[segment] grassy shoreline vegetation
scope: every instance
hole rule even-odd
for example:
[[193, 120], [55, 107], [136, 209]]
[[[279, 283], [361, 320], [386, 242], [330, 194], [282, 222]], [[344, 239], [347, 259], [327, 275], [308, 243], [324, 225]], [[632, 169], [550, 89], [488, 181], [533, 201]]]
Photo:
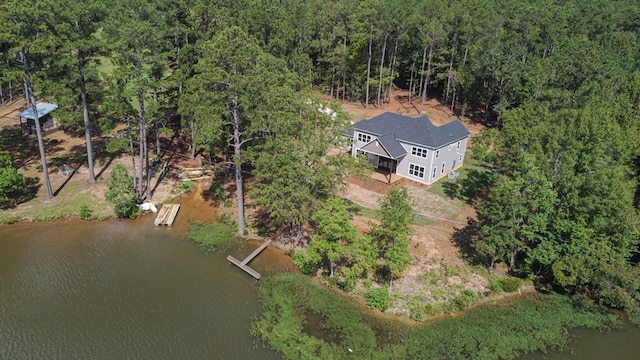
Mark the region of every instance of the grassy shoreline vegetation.
[[617, 316], [608, 312], [605, 308], [583, 298], [572, 298], [555, 294], [542, 294], [494, 305], [483, 306], [456, 317], [449, 317], [431, 321], [417, 328], [398, 343], [385, 344], [387, 340], [379, 338], [365, 319], [365, 315], [347, 300], [332, 292], [303, 275], [282, 273], [263, 279], [259, 285], [259, 295], [264, 309], [252, 326], [252, 333], [263, 342], [289, 359], [339, 359], [348, 358], [389, 359], [432, 359], [436, 358], [459, 359], [512, 359], [530, 352], [564, 348], [568, 340], [567, 331], [575, 327], [604, 328], [614, 327], [620, 324]]

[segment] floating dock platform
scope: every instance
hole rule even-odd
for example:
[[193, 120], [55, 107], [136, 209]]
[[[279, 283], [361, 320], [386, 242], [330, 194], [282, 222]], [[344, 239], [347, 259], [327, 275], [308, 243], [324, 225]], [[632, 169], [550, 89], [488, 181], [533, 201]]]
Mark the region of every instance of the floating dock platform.
[[171, 227], [177, 215], [178, 211], [180, 207], [180, 204], [164, 204], [160, 209], [154, 223], [155, 226], [164, 225]]
[[230, 255], [226, 259], [252, 276], [256, 279], [261, 279], [261, 274], [246, 265], [268, 246], [269, 246], [272, 240], [268, 240], [250, 254], [243, 260], [241, 261]]

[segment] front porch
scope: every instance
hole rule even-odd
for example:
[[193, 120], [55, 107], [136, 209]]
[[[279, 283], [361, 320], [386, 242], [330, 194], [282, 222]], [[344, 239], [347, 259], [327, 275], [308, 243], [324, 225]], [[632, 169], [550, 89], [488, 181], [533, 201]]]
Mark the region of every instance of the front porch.
[[375, 180], [381, 182], [388, 184], [393, 184], [403, 179], [403, 177], [384, 169], [372, 169], [375, 170], [371, 173], [370, 177]]

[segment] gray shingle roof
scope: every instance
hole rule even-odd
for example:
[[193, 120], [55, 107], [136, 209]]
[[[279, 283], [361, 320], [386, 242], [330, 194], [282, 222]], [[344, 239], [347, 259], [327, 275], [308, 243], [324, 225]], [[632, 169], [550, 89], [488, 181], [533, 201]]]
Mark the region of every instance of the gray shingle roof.
[[402, 147], [393, 134], [384, 134], [386, 135], [379, 136], [378, 139], [383, 146], [388, 152], [391, 156], [392, 159], [396, 159], [407, 154], [406, 150]]
[[406, 153], [404, 149], [397, 141], [400, 141], [434, 149], [440, 148], [445, 145], [461, 140], [469, 136], [469, 132], [459, 120], [454, 121], [441, 126], [436, 126], [425, 116], [414, 118], [387, 112], [373, 118], [355, 123], [353, 126], [355, 130], [369, 133], [378, 137], [390, 154], [398, 154], [398, 147], [402, 149], [402, 154]]

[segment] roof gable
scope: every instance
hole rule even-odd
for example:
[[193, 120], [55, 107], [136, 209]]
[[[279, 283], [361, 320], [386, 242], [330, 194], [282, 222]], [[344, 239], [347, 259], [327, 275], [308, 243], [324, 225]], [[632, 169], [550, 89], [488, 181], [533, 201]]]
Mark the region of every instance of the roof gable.
[[393, 159], [396, 159], [405, 155], [406, 155], [406, 151], [395, 138], [392, 134], [381, 136], [371, 141], [359, 149], [365, 151]]
[[395, 140], [435, 149], [440, 148], [446, 145], [463, 139], [469, 136], [469, 132], [459, 120], [454, 121], [441, 126], [436, 126], [424, 115], [420, 117], [416, 118], [409, 117], [398, 114], [387, 112], [370, 119], [361, 121], [353, 125], [355, 130], [369, 133], [375, 135], [379, 138], [392, 136]]

